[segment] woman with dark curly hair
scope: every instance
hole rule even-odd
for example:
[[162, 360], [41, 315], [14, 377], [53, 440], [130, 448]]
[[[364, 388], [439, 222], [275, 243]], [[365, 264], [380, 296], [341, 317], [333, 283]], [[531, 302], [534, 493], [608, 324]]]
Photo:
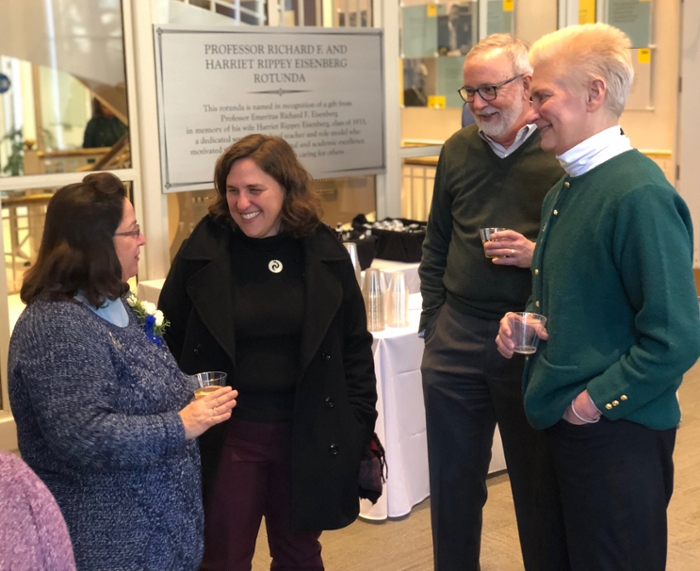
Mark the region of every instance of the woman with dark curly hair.
[[322, 570], [320, 531], [348, 526], [358, 515], [358, 474], [361, 455], [372, 437], [375, 420], [376, 384], [371, 350], [372, 336], [367, 332], [364, 305], [347, 252], [320, 219], [318, 200], [310, 190], [311, 178], [298, 161], [291, 146], [279, 137], [248, 135], [227, 149], [217, 162], [214, 176], [218, 199], [177, 254], [158, 303], [172, 322], [165, 339], [184, 371], [223, 370], [240, 396], [232, 419], [201, 439], [205, 505], [205, 552], [202, 570], [250, 571], [260, 522], [265, 517], [273, 569], [296, 570]]
[[66, 520], [79, 570], [141, 571], [145, 570], [196, 571], [202, 556], [203, 515], [200, 488], [199, 454], [195, 439], [212, 425], [229, 419], [236, 392], [226, 387], [193, 402], [193, 387], [155, 333], [146, 331], [141, 321], [151, 316], [157, 327], [161, 319], [148, 315], [129, 295], [127, 281], [137, 274], [140, 248], [146, 243], [121, 180], [108, 173], [92, 173], [78, 183], [59, 189], [48, 204], [44, 233], [36, 263], [26, 275], [20, 294], [27, 306], [14, 328], [9, 350], [9, 391], [22, 457], [52, 492]]

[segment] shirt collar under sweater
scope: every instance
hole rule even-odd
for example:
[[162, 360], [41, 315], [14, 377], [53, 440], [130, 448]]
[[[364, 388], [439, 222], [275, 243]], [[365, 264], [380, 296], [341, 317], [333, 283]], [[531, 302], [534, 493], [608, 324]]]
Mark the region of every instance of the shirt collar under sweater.
[[518, 132], [512, 145], [507, 148], [492, 139], [480, 130], [479, 131], [479, 136], [486, 141], [497, 156], [502, 159], [505, 158], [514, 152], [537, 130], [536, 125], [532, 124], [527, 124]]
[[127, 327], [129, 320], [127, 312], [120, 298], [114, 300], [106, 299], [103, 305], [98, 308], [93, 307], [81, 293], [77, 293], [74, 298], [82, 303], [100, 317], [116, 326], [123, 328]]
[[629, 138], [625, 136], [618, 125], [604, 130], [590, 137], [557, 157], [561, 165], [568, 174], [573, 177], [582, 175], [603, 163], [623, 153], [632, 149]]

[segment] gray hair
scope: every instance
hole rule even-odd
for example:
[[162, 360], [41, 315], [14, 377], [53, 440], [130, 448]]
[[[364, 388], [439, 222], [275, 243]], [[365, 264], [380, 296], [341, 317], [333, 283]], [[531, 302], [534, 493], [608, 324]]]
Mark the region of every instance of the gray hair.
[[630, 50], [631, 46], [630, 39], [619, 29], [604, 23], [571, 26], [546, 35], [534, 43], [530, 53], [530, 62], [534, 68], [554, 63], [559, 66], [566, 83], [584, 88], [594, 79], [604, 79], [607, 93], [605, 107], [617, 118], [622, 114], [634, 76]]
[[507, 34], [498, 33], [490, 35], [483, 39], [471, 48], [466, 56], [465, 61], [472, 57], [496, 50], [501, 50], [508, 56], [512, 64], [514, 75], [529, 74], [533, 72], [528, 57], [529, 46], [524, 42]]

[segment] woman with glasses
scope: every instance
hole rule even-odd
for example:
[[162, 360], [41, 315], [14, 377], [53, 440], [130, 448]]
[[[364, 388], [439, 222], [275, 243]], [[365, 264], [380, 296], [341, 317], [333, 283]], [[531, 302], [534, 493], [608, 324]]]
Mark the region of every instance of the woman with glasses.
[[79, 570], [197, 570], [201, 559], [203, 522], [198, 449], [194, 439], [210, 427], [229, 418], [237, 394], [228, 387], [192, 402], [193, 388], [157, 335], [163, 327], [162, 316], [149, 316], [149, 309], [129, 295], [127, 281], [137, 274], [140, 248], [146, 243], [121, 180], [109, 173], [95, 173], [59, 190], [49, 202], [42, 241], [36, 262], [25, 277], [20, 296], [27, 306], [14, 328], [9, 351], [9, 391], [22, 457], [52, 492], [66, 520]]

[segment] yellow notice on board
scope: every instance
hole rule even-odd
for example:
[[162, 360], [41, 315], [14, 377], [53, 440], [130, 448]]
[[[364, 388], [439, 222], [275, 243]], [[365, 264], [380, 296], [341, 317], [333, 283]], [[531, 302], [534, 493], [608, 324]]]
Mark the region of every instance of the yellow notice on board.
[[442, 109], [446, 108], [446, 96], [429, 95], [428, 98], [427, 106], [431, 108]]
[[428, 4], [426, 7], [426, 13], [427, 17], [437, 17], [438, 13], [438, 8], [437, 4]]
[[514, 0], [503, 0], [503, 11], [506, 12], [512, 12], [514, 9]]
[[651, 50], [647, 48], [642, 48], [638, 50], [638, 63], [643, 64], [649, 64], [651, 60]]
[[578, 23], [583, 25], [584, 24], [594, 24], [596, 21], [596, 0], [579, 0], [579, 18]]

